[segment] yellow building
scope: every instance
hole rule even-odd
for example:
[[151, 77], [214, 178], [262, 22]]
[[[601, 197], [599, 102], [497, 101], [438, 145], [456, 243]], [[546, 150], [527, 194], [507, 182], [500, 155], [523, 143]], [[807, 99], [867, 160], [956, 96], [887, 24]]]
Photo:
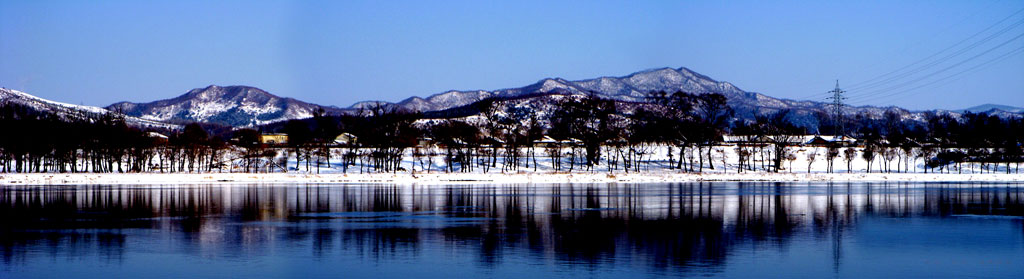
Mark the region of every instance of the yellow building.
[[271, 145], [278, 144], [286, 144], [288, 141], [288, 135], [283, 133], [269, 133], [265, 134], [260, 134], [260, 144], [267, 144]]

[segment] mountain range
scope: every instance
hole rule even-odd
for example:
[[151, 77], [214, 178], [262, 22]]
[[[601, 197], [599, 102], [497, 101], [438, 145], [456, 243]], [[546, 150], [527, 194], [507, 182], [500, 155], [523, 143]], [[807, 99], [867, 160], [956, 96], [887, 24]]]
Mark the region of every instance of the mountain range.
[[[728, 82], [718, 81], [684, 67], [651, 69], [617, 77], [608, 77], [571, 81], [560, 78], [546, 78], [522, 87], [493, 90], [448, 91], [424, 97], [411, 97], [396, 103], [377, 101], [358, 102], [346, 108], [313, 104], [290, 98], [276, 96], [258, 88], [246, 86], [211, 86], [193, 89], [178, 97], [146, 103], [121, 102], [102, 108], [76, 106], [97, 112], [112, 111], [123, 113], [139, 123], [164, 123], [179, 124], [191, 122], [206, 122], [236, 127], [255, 126], [286, 120], [308, 118], [319, 108], [330, 114], [350, 113], [372, 105], [389, 105], [410, 111], [431, 112], [457, 108], [490, 98], [514, 98], [541, 101], [550, 100], [545, 96], [594, 94], [607, 98], [625, 102], [643, 102], [648, 93], [654, 91], [701, 93], [718, 93], [727, 97], [729, 105], [736, 111], [736, 117], [740, 119], [752, 119], [757, 115], [786, 110], [794, 112], [794, 121], [809, 127], [817, 127], [817, 114], [829, 112], [830, 104], [817, 101], [802, 101], [776, 98], [759, 93], [745, 91]], [[864, 106], [856, 107], [846, 106], [843, 112], [848, 115], [866, 115], [873, 118], [881, 117], [888, 111], [894, 112], [903, 118], [920, 121], [924, 119], [924, 111], [909, 111], [895, 106], [885, 107]], [[931, 112], [958, 115], [965, 112], [985, 112], [1005, 117], [1019, 117], [1024, 113], [1024, 109], [990, 104], [957, 111], [937, 110]], [[65, 107], [74, 106], [50, 101], [45, 101], [51, 104], [61, 104]]]
[[[826, 112], [828, 104], [814, 101], [799, 101], [776, 98], [759, 93], [745, 91], [728, 82], [718, 81], [684, 67], [676, 69], [664, 68], [647, 70], [620, 77], [603, 77], [573, 81], [557, 78], [547, 78], [523, 87], [488, 91], [449, 91], [424, 98], [412, 97], [394, 104], [406, 109], [416, 111], [434, 111], [468, 104], [489, 97], [511, 97], [534, 93], [585, 94], [593, 93], [605, 98], [630, 102], [643, 102], [648, 93], [654, 91], [664, 91], [670, 93], [678, 91], [701, 94], [708, 93], [717, 93], [726, 96], [729, 104], [736, 112], [736, 118], [752, 119], [757, 115], [776, 112], [782, 110], [790, 110], [794, 112], [796, 121], [808, 126], [817, 126], [815, 112]], [[879, 118], [887, 110], [895, 111], [904, 117], [915, 118], [909, 111], [895, 107], [882, 108], [874, 107], [845, 107], [845, 113], [850, 114], [866, 113]], [[358, 102], [355, 107], [362, 105]]]
[[[523, 87], [503, 89], [491, 91], [480, 90], [468, 91], [458, 91], [454, 90], [436, 94], [425, 98], [411, 97], [395, 104], [401, 107], [413, 111], [435, 111], [464, 105], [490, 97], [510, 97], [538, 93], [581, 94], [595, 93], [603, 97], [621, 101], [644, 101], [645, 96], [651, 91], [662, 91], [673, 92], [680, 90], [692, 93], [720, 93], [732, 100], [744, 100], [761, 97], [768, 97], [759, 94], [746, 92], [727, 82], [719, 82], [685, 68], [673, 69], [667, 68], [642, 71], [621, 77], [602, 77], [593, 79], [570, 81], [560, 78], [546, 78], [532, 84]], [[354, 107], [360, 106], [365, 103], [357, 103]]]
[[[541, 93], [572, 94], [596, 94], [602, 97], [627, 102], [643, 102], [648, 92], [657, 91], [673, 92], [678, 91], [701, 94], [708, 93], [718, 93], [727, 97], [729, 105], [735, 110], [737, 118], [751, 120], [757, 115], [772, 113], [782, 110], [789, 110], [793, 112], [793, 122], [808, 127], [816, 127], [818, 119], [817, 114], [831, 112], [831, 104], [825, 102], [777, 98], [756, 92], [745, 91], [728, 82], [718, 81], [684, 67], [679, 68], [662, 68], [646, 70], [619, 77], [608, 77], [571, 81], [560, 78], [546, 78], [527, 86], [489, 91], [483, 90], [461, 91], [454, 90], [436, 94], [424, 98], [418, 97], [411, 97], [396, 103], [391, 103], [376, 101], [357, 103], [350, 108], [357, 108], [370, 104], [392, 104], [411, 111], [437, 111], [462, 106], [491, 97], [501, 97], [536, 96], [531, 99], [550, 95]], [[951, 114], [955, 116], [965, 112], [984, 112], [1002, 117], [1024, 117], [1024, 109], [1007, 106], [989, 104], [959, 111], [940, 110], [924, 111], [911, 111], [895, 106], [882, 107], [870, 106], [847, 106], [842, 109], [846, 115], [865, 115], [872, 118], [880, 118], [887, 112], [894, 112], [903, 119], [920, 121], [925, 119], [925, 113]]]
[[[106, 108], [140, 118], [175, 123], [183, 123], [193, 121], [217, 123], [234, 126], [253, 126], [277, 121], [310, 117], [313, 110], [322, 107], [330, 113], [343, 113], [353, 111], [373, 105], [390, 105], [409, 111], [432, 112], [468, 105], [489, 98], [510, 98], [526, 96], [543, 96], [553, 94], [569, 95], [596, 94], [602, 97], [627, 102], [643, 102], [648, 93], [654, 91], [701, 93], [717, 93], [726, 95], [738, 118], [751, 119], [756, 115], [787, 109], [795, 111], [799, 122], [817, 121], [813, 113], [825, 111], [827, 104], [813, 101], [798, 101], [776, 98], [759, 93], [747, 92], [728, 82], [718, 81], [686, 68], [660, 68], [642, 71], [619, 77], [608, 77], [571, 81], [560, 78], [546, 78], [522, 87], [491, 90], [448, 91], [424, 97], [411, 97], [396, 103], [380, 101], [369, 101], [359, 102], [347, 108], [322, 106], [273, 95], [257, 88], [245, 86], [212, 86], [194, 89], [175, 98], [145, 103], [116, 103]], [[866, 113], [880, 117], [887, 109], [897, 111], [902, 115], [912, 117], [910, 112], [894, 107], [887, 108], [865, 107], [852, 108], [847, 106], [847, 113]], [[817, 123], [806, 123], [808, 127]]]

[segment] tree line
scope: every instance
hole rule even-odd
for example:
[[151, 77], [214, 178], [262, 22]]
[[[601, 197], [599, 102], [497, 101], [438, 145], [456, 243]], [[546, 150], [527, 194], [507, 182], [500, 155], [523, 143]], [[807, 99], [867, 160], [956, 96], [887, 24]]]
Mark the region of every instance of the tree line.
[[51, 113], [42, 113], [30, 107], [18, 104], [6, 103], [0, 106], [0, 125], [6, 133], [0, 139], [0, 167], [7, 172], [95, 172], [99, 173], [122, 172], [189, 172], [208, 171], [222, 163], [220, 155], [230, 146], [219, 137], [209, 137], [207, 131], [216, 129], [195, 124], [187, 125], [182, 131], [158, 130], [143, 130], [127, 125], [123, 119], [115, 114], [104, 114], [95, 118], [67, 119]]
[[[475, 172], [539, 170], [538, 157], [545, 158], [551, 170], [561, 172], [596, 171], [598, 165], [611, 172], [642, 172], [654, 167], [692, 172], [724, 169], [732, 163], [735, 172], [789, 170], [808, 133], [844, 134], [857, 142], [829, 141], [803, 152], [810, 172], [812, 164], [825, 160], [827, 172], [834, 172], [836, 160], [843, 160], [849, 172], [855, 159], [865, 160], [868, 172], [907, 172], [921, 164], [926, 172], [961, 172], [966, 163], [989, 172], [1019, 172], [1019, 163], [1024, 160], [1024, 120], [984, 114], [966, 113], [958, 117], [944, 113], [927, 113], [923, 120], [905, 119], [893, 110], [880, 117], [859, 115], [843, 118], [845, 131], [834, 131], [836, 119], [820, 113], [817, 127], [795, 122], [795, 112], [779, 111], [757, 116], [753, 120], [736, 119], [726, 97], [720, 94], [697, 94], [678, 92], [651, 92], [643, 101], [627, 102], [604, 99], [595, 94], [579, 95], [544, 94], [532, 99], [550, 100], [531, 105], [528, 99], [487, 99], [441, 114], [404, 111], [394, 106], [382, 104], [369, 105], [352, 114], [328, 115], [320, 108], [311, 117], [244, 129], [191, 123], [178, 130], [145, 130], [130, 126], [114, 113], [86, 119], [68, 119], [9, 102], [0, 106], [0, 126], [12, 134], [0, 138], [0, 167], [7, 172], [278, 172], [298, 171], [317, 172], [324, 166], [363, 173], [404, 172], [408, 166], [426, 171]], [[265, 144], [259, 136], [271, 132], [287, 134], [287, 144]], [[725, 158], [726, 148], [733, 148], [735, 158]], [[342, 134], [347, 141], [335, 141]]]

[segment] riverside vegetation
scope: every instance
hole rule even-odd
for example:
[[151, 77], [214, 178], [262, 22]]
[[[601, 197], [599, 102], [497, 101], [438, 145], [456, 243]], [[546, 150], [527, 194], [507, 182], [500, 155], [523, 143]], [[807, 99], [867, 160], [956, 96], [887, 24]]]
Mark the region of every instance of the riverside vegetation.
[[[593, 96], [552, 95], [549, 106], [527, 105], [512, 99], [488, 99], [463, 107], [437, 112], [410, 112], [383, 105], [369, 106], [354, 114], [328, 115], [321, 109], [312, 118], [275, 123], [251, 128], [235, 128], [199, 123], [186, 124], [182, 130], [144, 129], [130, 126], [116, 113], [89, 119], [69, 119], [15, 104], [0, 104], [0, 125], [8, 134], [0, 138], [0, 172], [37, 173], [272, 172], [320, 172], [322, 167], [330, 172], [389, 173], [425, 171], [450, 172], [641, 172], [653, 169], [693, 172], [720, 171], [732, 165], [733, 171], [790, 172], [795, 161], [807, 164], [810, 173], [815, 162], [827, 164], [823, 172], [834, 172], [837, 159], [846, 166], [846, 171], [893, 172], [930, 171], [1019, 173], [1019, 163], [1024, 160], [1024, 119], [969, 113], [958, 115], [931, 113], [922, 121], [904, 119], [892, 112], [879, 117], [859, 115], [839, 119], [819, 113], [817, 126], [792, 122], [793, 114], [787, 110], [759, 116], [753, 121], [737, 120], [721, 94], [701, 94], [652, 92], [646, 102], [619, 102]], [[841, 139], [806, 146], [802, 136], [813, 133], [827, 135], [841, 134]], [[287, 143], [271, 144], [261, 141], [260, 134], [272, 132], [287, 134]], [[350, 140], [337, 142], [338, 135], [346, 135]], [[867, 168], [854, 169], [855, 161]]]

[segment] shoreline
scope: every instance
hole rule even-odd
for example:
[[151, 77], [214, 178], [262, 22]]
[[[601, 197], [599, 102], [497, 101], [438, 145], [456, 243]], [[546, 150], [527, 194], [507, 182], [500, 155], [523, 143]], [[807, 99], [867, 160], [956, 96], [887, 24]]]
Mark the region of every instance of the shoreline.
[[314, 183], [372, 184], [377, 183], [402, 184], [494, 184], [517, 183], [640, 183], [695, 182], [707, 181], [712, 182], [744, 181], [755, 182], [894, 182], [1024, 182], [1024, 174], [960, 174], [906, 173], [761, 173], [692, 173], [670, 172], [646, 172], [642, 173], [491, 173], [411, 173], [335, 174], [276, 173], [107, 173], [0, 173], [0, 186], [15, 185], [98, 185], [121, 184], [182, 184], [255, 183], [259, 184]]

